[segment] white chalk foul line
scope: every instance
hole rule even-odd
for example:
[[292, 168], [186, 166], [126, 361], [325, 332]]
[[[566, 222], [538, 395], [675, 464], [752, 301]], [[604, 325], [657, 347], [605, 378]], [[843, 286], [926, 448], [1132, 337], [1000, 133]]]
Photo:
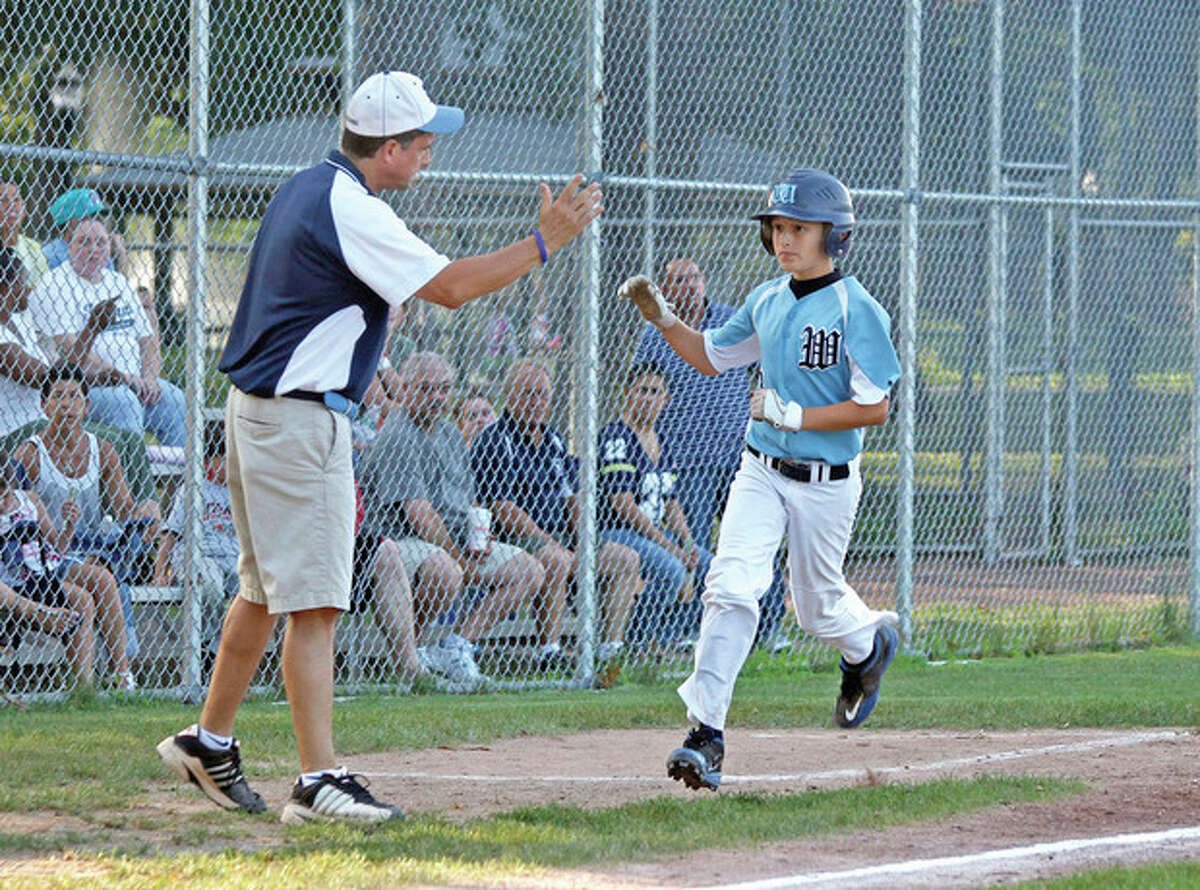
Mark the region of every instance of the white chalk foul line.
[[[1158, 731], [1095, 739], [1072, 743], [1063, 743], [1035, 748], [1025, 748], [949, 759], [933, 762], [865, 769], [859, 768], [788, 774], [738, 775], [724, 774], [721, 784], [813, 781], [945, 770], [956, 767], [1006, 761], [1051, 754], [1074, 753], [1097, 749], [1129, 746], [1177, 738], [1187, 734], [1173, 731]], [[495, 783], [661, 784], [664, 778], [647, 776], [590, 776], [568, 775], [506, 776], [491, 774], [445, 774], [425, 772], [370, 772], [370, 777]]]
[[823, 883], [843, 883], [852, 880], [896, 876], [985, 863], [1055, 855], [1096, 848], [1162, 845], [1175, 841], [1200, 840], [1200, 825], [1150, 832], [1065, 840], [956, 856], [904, 861], [840, 871], [804, 874], [732, 884], [712, 886], [696, 890], [783, 890]]

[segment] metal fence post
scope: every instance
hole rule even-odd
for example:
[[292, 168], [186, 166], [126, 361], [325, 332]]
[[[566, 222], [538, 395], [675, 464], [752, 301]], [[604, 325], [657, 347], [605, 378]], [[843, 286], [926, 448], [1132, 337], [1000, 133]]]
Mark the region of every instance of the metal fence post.
[[[1066, 397], [1066, 426], [1063, 450], [1064, 478], [1064, 514], [1063, 547], [1066, 564], [1072, 566], [1079, 564], [1078, 535], [1078, 425], [1079, 403], [1078, 370], [1079, 356], [1080, 226], [1078, 205], [1073, 204], [1069, 211], [1067, 301], [1068, 305], [1065, 379]], [[1079, 198], [1081, 187], [1081, 40], [1082, 0], [1074, 0], [1071, 11], [1070, 174], [1068, 197]]]
[[[581, 526], [579, 531], [577, 583], [581, 635], [576, 680], [589, 685], [594, 677], [594, 664], [597, 605], [596, 576], [597, 419], [599, 408], [599, 359], [598, 324], [601, 277], [602, 239], [601, 220], [597, 218], [583, 235], [580, 279], [582, 294], [579, 345], [580, 366], [577, 373], [576, 428], [580, 467]], [[588, 11], [588, 66], [585, 83], [586, 147], [589, 170], [600, 170], [603, 163], [603, 76], [604, 0], [591, 0]]]
[[901, 230], [900, 328], [899, 333], [902, 396], [900, 404], [898, 455], [897, 610], [900, 615], [903, 638], [911, 644], [914, 627], [913, 610], [913, 576], [915, 539], [914, 480], [916, 373], [916, 342], [919, 227], [920, 143], [921, 0], [909, 0], [906, 4], [904, 57], [903, 184], [907, 196], [902, 205]]
[[[1191, 300], [1193, 336], [1191, 445], [1190, 464], [1191, 487], [1190, 494], [1191, 533], [1189, 551], [1190, 574], [1189, 597], [1190, 628], [1193, 639], [1200, 640], [1200, 214], [1192, 218], [1195, 224], [1192, 230], [1192, 267]], [[1198, 116], [1195, 137], [1196, 180], [1192, 197], [1200, 203], [1200, 116]], [[1200, 62], [1197, 66], [1197, 114], [1200, 115]]]
[[660, 7], [659, 0], [649, 0], [646, 43], [647, 49], [647, 64], [645, 105], [644, 174], [648, 182], [643, 191], [643, 274], [653, 279], [655, 275], [655, 251], [657, 204], [657, 189], [650, 183], [657, 178], [657, 107], [659, 56], [658, 52]]
[[1192, 276], [1191, 301], [1193, 332], [1192, 392], [1190, 471], [1190, 520], [1189, 563], [1190, 573], [1189, 596], [1190, 627], [1193, 638], [1200, 639], [1200, 217], [1192, 231]]
[[341, 105], [345, 106], [357, 85], [358, 23], [358, 0], [343, 0], [342, 5], [341, 77]]
[[992, 0], [992, 24], [990, 102], [989, 191], [992, 198], [988, 206], [989, 232], [988, 255], [986, 420], [985, 465], [984, 556], [988, 565], [994, 564], [1000, 555], [1004, 496], [1004, 405], [1006, 393], [1006, 375], [1004, 351], [1005, 323], [1005, 264], [1004, 209], [996, 200], [1003, 188], [1001, 170], [1003, 142], [1004, 50], [1004, 0]]
[[[1053, 470], [1052, 457], [1052, 377], [1054, 358], [1054, 208], [1048, 205], [1044, 210], [1043, 260], [1044, 264], [1043, 276], [1042, 337], [1041, 439], [1042, 467], [1039, 498], [1040, 553], [1044, 556], [1049, 554], [1051, 547], [1052, 486], [1051, 482]], [[1048, 194], [1053, 188], [1047, 187]]]
[[206, 350], [205, 322], [208, 191], [208, 145], [210, 18], [209, 0], [191, 0], [189, 103], [189, 154], [192, 166], [188, 179], [188, 236], [189, 281], [186, 323], [186, 427], [188, 433], [184, 481], [185, 525], [183, 542], [185, 549], [185, 607], [183, 691], [186, 697], [198, 696], [201, 692], [201, 665], [202, 589], [195, 581], [200, 560], [202, 489], [204, 454]]

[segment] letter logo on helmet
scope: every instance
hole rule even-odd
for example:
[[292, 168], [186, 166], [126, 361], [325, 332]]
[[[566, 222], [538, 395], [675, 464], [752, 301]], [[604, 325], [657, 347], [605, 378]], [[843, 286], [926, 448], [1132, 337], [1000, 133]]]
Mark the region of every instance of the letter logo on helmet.
[[855, 219], [851, 197], [845, 185], [828, 173], [814, 169], [802, 168], [790, 172], [781, 180], [773, 185], [769, 193], [768, 208], [750, 217], [761, 221], [760, 238], [768, 254], [774, 255], [771, 228], [771, 217], [781, 217], [804, 221], [830, 223], [831, 228], [826, 237], [824, 248], [826, 254], [835, 259], [842, 259], [850, 252], [852, 231]]

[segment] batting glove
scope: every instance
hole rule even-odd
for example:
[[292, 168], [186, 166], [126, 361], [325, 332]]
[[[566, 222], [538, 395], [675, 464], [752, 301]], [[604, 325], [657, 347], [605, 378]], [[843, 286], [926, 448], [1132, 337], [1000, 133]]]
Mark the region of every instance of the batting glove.
[[752, 394], [750, 412], [753, 419], [767, 422], [775, 428], [787, 432], [796, 432], [802, 428], [803, 418], [803, 407], [794, 402], [783, 402], [774, 389], [759, 389]]
[[647, 277], [640, 275], [626, 279], [618, 290], [618, 296], [632, 301], [645, 320], [662, 330], [674, 325], [678, 319], [672, 312], [673, 307], [664, 300], [660, 289]]

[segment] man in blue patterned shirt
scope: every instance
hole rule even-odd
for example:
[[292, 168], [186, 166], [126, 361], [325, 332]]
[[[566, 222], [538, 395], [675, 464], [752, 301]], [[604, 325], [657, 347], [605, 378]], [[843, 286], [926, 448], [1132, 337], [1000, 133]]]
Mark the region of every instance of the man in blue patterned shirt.
[[[643, 328], [634, 354], [634, 363], [653, 363], [665, 373], [671, 396], [659, 422], [664, 435], [671, 440], [677, 476], [677, 496], [693, 538], [705, 547], [710, 546], [714, 525], [740, 461], [749, 414], [749, 391], [744, 370], [732, 369], [710, 378], [698, 372], [675, 353], [649, 322]], [[707, 280], [694, 260], [680, 256], [665, 263], [662, 285], [665, 299], [674, 304], [677, 317], [696, 330], [704, 331], [721, 327], [736, 312], [733, 306], [707, 299]]]

